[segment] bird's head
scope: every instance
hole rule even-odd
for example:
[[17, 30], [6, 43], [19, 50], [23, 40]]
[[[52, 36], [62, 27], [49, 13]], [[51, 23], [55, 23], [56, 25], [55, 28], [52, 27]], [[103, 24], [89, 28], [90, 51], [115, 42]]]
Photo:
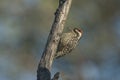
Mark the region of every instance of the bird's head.
[[81, 37], [83, 33], [83, 31], [79, 28], [74, 28], [73, 30], [77, 35], [77, 36]]

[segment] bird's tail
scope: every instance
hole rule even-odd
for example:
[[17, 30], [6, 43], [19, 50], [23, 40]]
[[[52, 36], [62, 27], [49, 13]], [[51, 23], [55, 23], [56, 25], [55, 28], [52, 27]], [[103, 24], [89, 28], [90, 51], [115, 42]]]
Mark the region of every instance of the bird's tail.
[[57, 59], [65, 55], [67, 54], [65, 54], [61, 51], [59, 52], [57, 52], [54, 57], [56, 59]]

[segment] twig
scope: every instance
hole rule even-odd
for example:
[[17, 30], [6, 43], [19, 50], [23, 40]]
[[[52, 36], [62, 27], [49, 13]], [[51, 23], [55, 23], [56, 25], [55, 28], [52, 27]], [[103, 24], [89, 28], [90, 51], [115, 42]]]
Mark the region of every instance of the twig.
[[60, 75], [60, 73], [58, 71], [54, 76], [52, 80], [58, 80]]
[[46, 46], [43, 53], [40, 61], [38, 66], [37, 75], [37, 80], [49, 80], [51, 79], [51, 75], [50, 72], [51, 66], [54, 58], [54, 54], [55, 55], [59, 40], [60, 40], [60, 35], [61, 35], [64, 28], [65, 21], [67, 17], [71, 4], [72, 0], [59, 0], [59, 4], [58, 8], [55, 13], [55, 18], [53, 23], [52, 26], [51, 30], [49, 34]]

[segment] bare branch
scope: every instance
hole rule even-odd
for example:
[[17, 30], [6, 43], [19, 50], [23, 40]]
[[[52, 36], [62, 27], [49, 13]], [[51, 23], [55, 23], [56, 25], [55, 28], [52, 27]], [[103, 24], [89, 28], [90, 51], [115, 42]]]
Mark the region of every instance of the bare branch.
[[71, 4], [72, 0], [59, 0], [59, 5], [55, 13], [55, 18], [53, 23], [52, 26], [51, 30], [48, 37], [47, 43], [41, 58], [40, 62], [38, 66], [37, 75], [37, 80], [49, 80], [51, 79], [51, 75], [50, 72], [51, 66], [54, 58], [54, 54], [55, 55], [59, 40], [60, 40], [60, 35], [61, 35], [64, 28], [65, 21], [67, 17]]

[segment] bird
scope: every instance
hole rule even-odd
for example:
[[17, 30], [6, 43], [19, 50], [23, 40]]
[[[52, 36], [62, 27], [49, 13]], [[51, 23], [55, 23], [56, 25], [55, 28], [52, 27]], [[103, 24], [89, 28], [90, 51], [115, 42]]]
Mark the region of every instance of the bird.
[[65, 55], [70, 53], [78, 44], [80, 39], [81, 39], [83, 32], [80, 28], [75, 28], [73, 29], [68, 32], [62, 34], [60, 38], [60, 40], [58, 44], [57, 50], [55, 56], [56, 60], [57, 59]]

